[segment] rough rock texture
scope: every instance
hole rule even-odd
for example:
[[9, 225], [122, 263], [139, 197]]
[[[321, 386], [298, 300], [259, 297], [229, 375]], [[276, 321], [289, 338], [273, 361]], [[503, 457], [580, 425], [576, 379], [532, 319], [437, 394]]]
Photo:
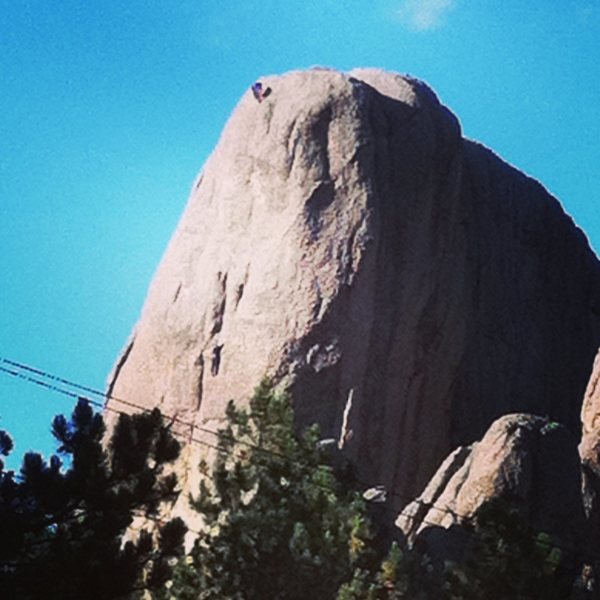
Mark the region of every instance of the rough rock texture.
[[[584, 505], [587, 521], [587, 530], [590, 541], [589, 547], [595, 551], [596, 558], [594, 568], [597, 581], [600, 573], [600, 351], [595, 360], [593, 370], [586, 390], [581, 414], [582, 428], [582, 437], [579, 449], [582, 465], [582, 486]], [[600, 598], [600, 588], [596, 597]]]
[[524, 519], [538, 530], [553, 534], [563, 547], [581, 548], [585, 539], [585, 518], [581, 490], [580, 466], [576, 437], [562, 426], [545, 418], [521, 414], [503, 416], [494, 422], [481, 441], [469, 447], [460, 447], [447, 457], [421, 496], [406, 507], [395, 522], [412, 543], [418, 538], [438, 541], [443, 540], [436, 528], [449, 529], [473, 516], [480, 507], [491, 500], [499, 498], [509, 501], [511, 506], [517, 508]]
[[582, 430], [582, 438], [580, 446], [580, 453], [583, 464], [600, 477], [600, 351], [596, 356], [592, 373], [586, 390], [581, 414]]
[[[299, 423], [320, 422], [324, 437], [338, 436], [344, 420], [343, 451], [357, 463], [361, 480], [394, 489], [396, 499], [419, 492], [451, 448], [479, 439], [496, 417], [516, 410], [550, 415], [576, 432], [583, 391], [600, 337], [600, 267], [584, 236], [544, 188], [476, 143], [462, 139], [459, 123], [425, 84], [413, 79], [375, 70], [360, 70], [345, 74], [322, 68], [262, 79], [272, 91], [262, 104], [246, 93], [227, 124], [217, 146], [194, 185], [187, 208], [153, 280], [142, 314], [109, 382], [109, 394], [196, 422], [194, 437], [211, 436], [198, 428], [215, 429], [230, 397], [244, 402], [265, 373], [292, 387]], [[212, 375], [214, 346], [221, 346], [218, 373]], [[190, 455], [183, 460], [182, 472], [196, 461]], [[114, 408], [128, 408], [116, 400], [109, 400]]]

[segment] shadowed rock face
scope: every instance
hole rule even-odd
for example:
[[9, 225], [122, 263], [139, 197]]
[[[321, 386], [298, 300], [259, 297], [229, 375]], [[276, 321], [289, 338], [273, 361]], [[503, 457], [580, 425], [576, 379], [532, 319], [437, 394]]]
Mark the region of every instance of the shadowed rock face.
[[[343, 451], [358, 465], [359, 478], [371, 484], [386, 484], [401, 497], [419, 492], [451, 448], [479, 439], [498, 415], [518, 411], [546, 414], [577, 432], [581, 399], [600, 336], [600, 268], [583, 235], [542, 186], [503, 162], [490, 151], [462, 138], [458, 122], [423, 82], [375, 70], [359, 70], [349, 74], [317, 69], [262, 79], [273, 92], [260, 104], [247, 92], [227, 123], [217, 146], [194, 185], [187, 207], [154, 278], [140, 319], [108, 385], [111, 395], [165, 411], [214, 430], [230, 397], [244, 402], [265, 373], [292, 387], [298, 423], [320, 422], [324, 437], [338, 437], [344, 420]], [[180, 468], [195, 467], [195, 458], [186, 456]], [[214, 346], [221, 346], [218, 369], [214, 369]], [[114, 408], [126, 408], [112, 399]]]

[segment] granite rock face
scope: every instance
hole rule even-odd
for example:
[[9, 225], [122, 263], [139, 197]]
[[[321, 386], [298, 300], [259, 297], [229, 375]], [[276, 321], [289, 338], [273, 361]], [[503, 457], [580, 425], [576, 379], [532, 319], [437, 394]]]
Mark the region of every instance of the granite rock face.
[[593, 472], [596, 477], [600, 477], [600, 351], [595, 360], [591, 376], [587, 386], [584, 398], [581, 416], [582, 426], [582, 438], [580, 446], [580, 453], [583, 464]]
[[481, 441], [467, 447], [459, 447], [446, 458], [422, 494], [402, 511], [396, 523], [411, 543], [420, 538], [431, 545], [430, 551], [447, 550], [449, 537], [441, 535], [439, 529], [448, 531], [473, 517], [479, 508], [493, 500], [504, 500], [518, 510], [523, 519], [535, 529], [552, 535], [562, 547], [581, 548], [586, 538], [586, 523], [581, 488], [580, 464], [576, 437], [562, 426], [545, 418], [521, 414], [505, 415], [494, 422]]
[[[596, 582], [600, 579], [600, 539], [600, 384], [600, 351], [595, 360], [593, 370], [586, 390], [581, 414], [582, 426], [582, 437], [579, 449], [582, 466], [582, 488], [584, 505], [587, 521], [586, 527], [589, 538], [588, 549], [594, 552], [596, 557], [594, 568]], [[596, 585], [597, 593], [596, 598], [600, 598], [600, 586]]]
[[[194, 186], [186, 209], [153, 280], [140, 319], [111, 376], [109, 395], [163, 411], [198, 426], [189, 436], [212, 438], [202, 429], [216, 429], [229, 399], [245, 402], [265, 373], [292, 390], [299, 424], [320, 423], [324, 437], [339, 437], [344, 454], [357, 464], [359, 478], [372, 485], [382, 484], [394, 492], [398, 507], [421, 490], [451, 449], [478, 440], [497, 417], [516, 411], [547, 415], [577, 432], [582, 397], [600, 335], [600, 266], [584, 235], [543, 187], [476, 143], [463, 138], [458, 121], [422, 81], [376, 70], [359, 70], [346, 74], [322, 68], [262, 79], [272, 92], [259, 104], [249, 92], [243, 96]], [[182, 474], [195, 467], [196, 458], [188, 453], [181, 461]], [[127, 406], [112, 398], [108, 405], [127, 411]]]

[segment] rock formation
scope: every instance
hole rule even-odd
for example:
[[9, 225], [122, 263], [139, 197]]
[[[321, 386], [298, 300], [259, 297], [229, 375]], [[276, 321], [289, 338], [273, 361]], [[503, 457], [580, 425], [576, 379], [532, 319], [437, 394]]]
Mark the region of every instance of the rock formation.
[[[188, 205], [154, 278], [141, 317], [109, 381], [110, 407], [127, 409], [117, 398], [161, 410], [197, 425], [192, 436], [211, 436], [202, 430], [217, 428], [229, 398], [244, 402], [265, 373], [291, 388], [299, 424], [318, 421], [325, 437], [340, 437], [344, 453], [357, 464], [359, 477], [372, 485], [383, 484], [393, 491], [400, 507], [404, 497], [419, 493], [450, 449], [478, 440], [498, 416], [519, 410], [548, 416], [577, 432], [581, 399], [600, 337], [600, 266], [582, 233], [543, 187], [476, 143], [463, 138], [458, 121], [425, 84], [411, 78], [375, 70], [359, 70], [346, 74], [322, 68], [262, 79], [272, 92], [261, 104], [245, 93], [227, 124], [217, 146], [193, 186]], [[188, 455], [181, 467], [183, 473], [196, 464]]]
[[600, 477], [600, 351], [595, 359], [592, 373], [586, 390], [581, 414], [582, 428], [582, 438], [580, 446], [580, 453], [583, 464], [587, 467], [598, 477]]
[[[596, 560], [594, 566], [596, 580], [600, 580], [600, 419], [600, 351], [595, 359], [593, 371], [586, 390], [581, 414], [582, 426], [582, 437], [579, 449], [582, 465], [582, 485], [583, 499], [587, 522], [587, 531], [590, 541], [588, 550], [595, 552]], [[600, 598], [600, 589], [597, 596]]]
[[574, 548], [581, 547], [585, 538], [585, 519], [581, 490], [580, 466], [576, 437], [562, 426], [545, 418], [521, 414], [503, 416], [494, 422], [481, 441], [467, 447], [459, 447], [446, 458], [422, 494], [402, 511], [396, 523], [412, 543], [419, 537], [427, 539], [428, 532], [434, 541], [442, 539], [437, 528], [447, 530], [468, 520], [486, 503], [495, 499], [503, 499], [510, 503], [534, 529], [553, 534], [560, 545]]

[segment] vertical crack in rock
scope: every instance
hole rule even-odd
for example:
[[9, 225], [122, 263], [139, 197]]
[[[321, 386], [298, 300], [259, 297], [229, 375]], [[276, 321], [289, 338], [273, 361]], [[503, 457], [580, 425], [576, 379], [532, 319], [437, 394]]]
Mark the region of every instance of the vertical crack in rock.
[[285, 139], [285, 146], [288, 150], [287, 167], [286, 176], [290, 177], [294, 168], [298, 151], [298, 147], [301, 142], [301, 136], [297, 126], [297, 121], [293, 120], [290, 124]]
[[177, 288], [173, 297], [172, 303], [174, 304], [177, 300], [179, 296], [182, 286], [182, 284], [180, 283]]
[[271, 126], [273, 117], [273, 103], [269, 101], [264, 107], [265, 118], [266, 124], [266, 135], [269, 135], [271, 130]]
[[108, 379], [109, 380], [105, 397], [106, 398], [105, 405], [107, 405], [113, 400], [118, 402], [118, 398], [115, 398], [113, 395], [119, 376], [126, 363], [129, 356], [133, 348], [136, 336], [135, 332], [134, 332], [122, 352], [115, 365], [111, 374]]
[[211, 319], [212, 325], [210, 334], [211, 338], [221, 331], [226, 307], [227, 291], [227, 273], [223, 273], [219, 271], [217, 274], [217, 281], [216, 292], [211, 313]]
[[317, 168], [318, 174], [318, 179], [325, 182], [331, 182], [330, 161], [329, 155], [330, 147], [330, 128], [332, 121], [333, 109], [330, 103], [319, 114], [317, 118], [311, 126], [309, 138], [304, 142], [307, 143], [309, 152], [314, 152], [313, 161], [313, 165]]
[[306, 209], [306, 220], [310, 233], [312, 242], [317, 241], [322, 228], [322, 214], [334, 200], [333, 185], [331, 182], [318, 182], [311, 191], [305, 205]]
[[323, 316], [322, 310], [324, 305], [323, 297], [319, 282], [316, 277], [313, 282], [315, 294], [315, 300], [312, 309], [312, 322], [315, 323], [319, 322]]
[[244, 288], [244, 283], [239, 283], [236, 289], [234, 304], [234, 309], [237, 309], [240, 302], [243, 296]]
[[248, 264], [245, 269], [243, 281], [237, 285], [235, 292], [234, 305], [234, 310], [237, 310], [239, 304], [243, 296], [245, 288], [248, 282], [250, 265]]
[[198, 369], [197, 382], [197, 400], [195, 409], [199, 413], [201, 407], [203, 395], [203, 383], [205, 364], [203, 353], [201, 352], [198, 357], [196, 361], [195, 365]]
[[349, 390], [342, 417], [342, 421], [338, 443], [338, 449], [343, 450], [346, 445], [350, 442], [353, 436], [353, 431], [349, 425], [349, 419], [352, 408], [354, 391], [354, 387]]

